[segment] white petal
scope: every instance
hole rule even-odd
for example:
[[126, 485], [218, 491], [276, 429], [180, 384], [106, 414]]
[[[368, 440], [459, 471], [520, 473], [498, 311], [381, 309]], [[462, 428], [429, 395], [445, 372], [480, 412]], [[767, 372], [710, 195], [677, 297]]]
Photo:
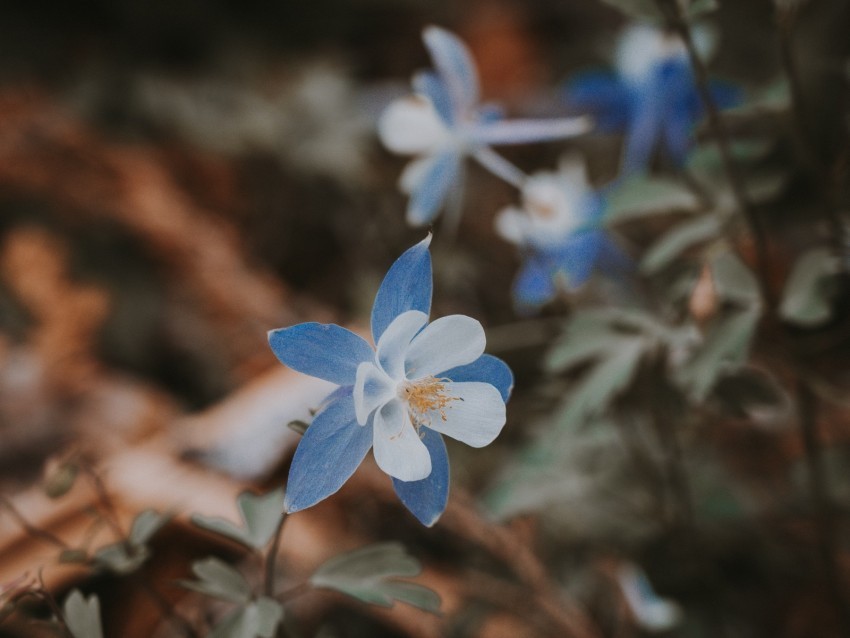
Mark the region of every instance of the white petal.
[[395, 384], [378, 366], [371, 362], [363, 362], [357, 368], [353, 393], [355, 413], [359, 425], [365, 425], [369, 416], [374, 410], [393, 398], [395, 394]]
[[377, 359], [382, 368], [391, 379], [398, 381], [404, 377], [404, 358], [411, 341], [427, 322], [428, 318], [426, 314], [417, 310], [409, 310], [398, 315], [389, 325], [379, 339], [377, 346]]
[[631, 82], [639, 83], [645, 80], [652, 71], [658, 64], [670, 60], [677, 59], [686, 60], [687, 52], [681, 39], [676, 36], [647, 25], [638, 25], [627, 28], [620, 37], [617, 48], [616, 59], [616, 65], [619, 72], [622, 76]]
[[398, 184], [399, 190], [404, 194], [409, 195], [417, 189], [419, 185], [426, 175], [431, 165], [436, 160], [435, 156], [427, 156], [415, 159], [407, 164], [401, 173]]
[[430, 412], [424, 425], [436, 431], [456, 439], [473, 447], [482, 447], [492, 442], [499, 434], [506, 421], [506, 407], [499, 391], [491, 384], [480, 382], [447, 382], [445, 386], [446, 396], [457, 398], [450, 401], [443, 410]]
[[431, 460], [429, 451], [419, 437], [411, 422], [405, 405], [400, 400], [392, 400], [384, 405], [375, 415], [374, 424], [374, 437], [373, 446], [375, 459], [379, 467], [389, 475], [403, 481], [417, 481], [425, 478], [431, 473]]
[[519, 209], [515, 207], [507, 207], [498, 213], [495, 219], [495, 230], [501, 237], [515, 244], [520, 245], [524, 244], [529, 231], [527, 215]]
[[473, 362], [483, 353], [486, 343], [484, 331], [479, 321], [463, 315], [450, 315], [436, 320], [424, 328], [411, 342], [405, 361], [407, 378], [414, 379], [436, 375], [455, 367]]
[[431, 102], [423, 97], [417, 96], [393, 101], [380, 117], [378, 124], [378, 133], [381, 140], [388, 150], [401, 154], [423, 154], [432, 152], [446, 144], [451, 138], [450, 132], [437, 113]]

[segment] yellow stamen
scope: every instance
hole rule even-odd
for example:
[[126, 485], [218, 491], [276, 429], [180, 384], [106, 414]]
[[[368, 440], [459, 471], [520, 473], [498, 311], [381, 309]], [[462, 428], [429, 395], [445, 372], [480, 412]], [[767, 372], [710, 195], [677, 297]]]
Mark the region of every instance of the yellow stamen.
[[418, 428], [423, 425], [427, 426], [430, 422], [430, 413], [435, 411], [439, 413], [442, 421], [447, 421], [446, 409], [450, 407], [451, 402], [463, 399], [448, 395], [445, 384], [448, 380], [431, 376], [412, 382], [405, 382], [399, 389], [399, 397], [407, 403], [412, 422]]

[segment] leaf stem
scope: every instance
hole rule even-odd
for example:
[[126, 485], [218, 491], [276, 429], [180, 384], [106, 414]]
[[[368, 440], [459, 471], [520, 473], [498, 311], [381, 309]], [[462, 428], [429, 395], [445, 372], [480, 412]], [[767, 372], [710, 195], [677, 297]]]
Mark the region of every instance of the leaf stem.
[[278, 555], [281, 541], [282, 533], [288, 514], [284, 511], [281, 515], [274, 533], [271, 546], [266, 556], [265, 567], [264, 590], [264, 594], [269, 597], [274, 597], [276, 559]]

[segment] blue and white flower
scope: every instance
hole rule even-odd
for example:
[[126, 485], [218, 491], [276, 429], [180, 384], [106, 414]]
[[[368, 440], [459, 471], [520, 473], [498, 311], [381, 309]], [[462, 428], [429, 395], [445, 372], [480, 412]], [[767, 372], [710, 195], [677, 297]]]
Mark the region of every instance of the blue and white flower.
[[470, 52], [460, 39], [446, 30], [432, 26], [424, 30], [423, 39], [437, 71], [418, 72], [413, 79], [414, 96], [397, 100], [390, 104], [380, 118], [378, 130], [381, 141], [391, 152], [416, 157], [405, 169], [400, 179], [400, 189], [410, 196], [406, 218], [411, 225], [424, 225], [433, 221], [462, 180], [462, 160], [469, 154], [495, 174], [513, 184], [521, 185], [523, 173], [492, 150], [491, 145], [528, 143], [575, 136], [586, 132], [590, 127], [589, 121], [584, 117], [549, 120], [503, 120], [496, 108], [479, 104], [479, 79]]
[[513, 294], [517, 307], [522, 311], [533, 311], [551, 300], [559, 290], [574, 291], [586, 282], [597, 267], [612, 270], [630, 268], [630, 261], [609, 237], [601, 225], [604, 208], [604, 198], [589, 186], [583, 163], [574, 157], [562, 161], [559, 172], [539, 172], [528, 178], [522, 190], [522, 208], [508, 207], [498, 214], [495, 221], [497, 232], [505, 239], [517, 245], [523, 253], [523, 265], [514, 283]]
[[[675, 166], [682, 166], [692, 143], [693, 129], [704, 113], [704, 106], [698, 92], [685, 45], [677, 35], [646, 25], [628, 27], [619, 39], [615, 59], [616, 73], [594, 71], [581, 74], [567, 85], [566, 94], [568, 105], [577, 111], [593, 115], [600, 130], [625, 132], [625, 140], [622, 161], [622, 172], [629, 173], [647, 169], [655, 151], [660, 148]], [[740, 91], [728, 83], [713, 81], [710, 88], [715, 103], [722, 109], [740, 102]], [[705, 58], [712, 48], [708, 32], [698, 29], [695, 35], [696, 45]]]
[[305, 323], [269, 332], [270, 347], [281, 362], [296, 370], [340, 385], [327, 399], [306, 432], [295, 453], [288, 480], [285, 504], [288, 513], [304, 509], [335, 493], [355, 471], [371, 447], [378, 467], [391, 476], [395, 489], [402, 502], [426, 526], [436, 522], [448, 502], [449, 464], [443, 434], [478, 448], [492, 442], [505, 424], [505, 407], [514, 381], [510, 369], [500, 359], [483, 353], [486, 339], [480, 322], [462, 315], [451, 315], [428, 323], [432, 290], [430, 237], [405, 252], [391, 267], [379, 289], [372, 309], [371, 324], [375, 348], [354, 332], [333, 324]]

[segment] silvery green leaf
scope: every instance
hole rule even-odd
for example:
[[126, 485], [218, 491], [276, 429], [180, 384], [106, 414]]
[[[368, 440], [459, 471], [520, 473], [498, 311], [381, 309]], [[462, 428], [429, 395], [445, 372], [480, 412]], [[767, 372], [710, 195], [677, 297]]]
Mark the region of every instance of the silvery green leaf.
[[[690, 153], [687, 159], [686, 168], [700, 179], [704, 180], [713, 181], [724, 179], [725, 171], [720, 150], [716, 143], [709, 142], [701, 144]], [[772, 146], [772, 142], [763, 140], [749, 140], [745, 141], [735, 141], [730, 144], [730, 150], [733, 160], [738, 164], [749, 164], [762, 158], [768, 153]]]
[[395, 580], [399, 577], [413, 577], [420, 573], [421, 567], [418, 561], [407, 553], [402, 544], [390, 542], [372, 545], [334, 557], [319, 567], [309, 580], [314, 587], [333, 589], [368, 603], [386, 607], [392, 606], [394, 601], [399, 600], [429, 612], [439, 612], [440, 597], [427, 587], [410, 582]]
[[717, 10], [719, 7], [717, 0], [690, 0], [687, 4], [686, 12], [689, 19], [693, 20], [701, 17], [706, 14]]
[[839, 269], [840, 264], [834, 254], [826, 248], [814, 248], [802, 254], [795, 263], [784, 289], [779, 310], [781, 317], [788, 322], [807, 327], [820, 324], [828, 320], [832, 314], [830, 282]]
[[99, 600], [96, 595], [91, 595], [87, 600], [80, 591], [75, 589], [66, 599], [63, 608], [63, 612], [66, 624], [73, 638], [104, 638], [101, 624]]
[[547, 354], [545, 361], [546, 369], [553, 372], [563, 371], [590, 359], [594, 359], [605, 354], [610, 349], [613, 334], [609, 328], [603, 325], [587, 331], [568, 330], [553, 346]]
[[276, 601], [266, 597], [262, 597], [254, 601], [249, 602], [232, 613], [213, 629], [208, 638], [274, 638], [283, 616], [283, 607]]
[[612, 224], [647, 216], [685, 210], [692, 211], [699, 207], [699, 200], [683, 183], [670, 179], [636, 176], [621, 183], [608, 195], [605, 216], [606, 224]]
[[306, 431], [310, 424], [301, 420], [294, 420], [287, 423], [287, 427], [294, 431], [298, 434], [303, 435]]
[[127, 574], [136, 570], [146, 561], [150, 554], [149, 550], [143, 546], [131, 545], [126, 542], [120, 542], [103, 547], [96, 551], [93, 557], [95, 564], [117, 574]]
[[605, 357], [601, 358], [585, 375], [565, 400], [565, 408], [558, 417], [558, 428], [574, 429], [581, 426], [588, 418], [601, 412], [621, 392], [630, 385], [637, 370], [647, 342], [643, 336], [628, 338], [620, 338], [611, 342]]
[[731, 313], [715, 322], [702, 345], [691, 359], [677, 371], [679, 382], [687, 388], [696, 400], [701, 401], [713, 387], [721, 373], [739, 368], [747, 360], [750, 344], [761, 312], [754, 306]]
[[164, 514], [160, 514], [154, 510], [145, 510], [136, 516], [132, 524], [128, 540], [129, 543], [136, 546], [141, 546], [147, 544], [154, 534], [162, 528], [169, 520], [171, 516]]
[[727, 251], [719, 254], [711, 261], [711, 272], [717, 294], [723, 299], [746, 305], [758, 304], [760, 300], [760, 291], [757, 279], [750, 269], [736, 254]]
[[790, 87], [786, 78], [781, 77], [769, 85], [755, 92], [750, 92], [751, 98], [739, 106], [731, 108], [725, 111], [728, 115], [736, 115], [747, 116], [761, 114], [765, 112], [780, 112], [785, 111], [790, 107], [791, 101]]
[[693, 246], [714, 239], [720, 235], [722, 223], [718, 215], [707, 214], [684, 222], [675, 226], [660, 238], [646, 253], [640, 263], [640, 268], [644, 273], [652, 274], [657, 272], [666, 266], [683, 252]]
[[239, 571], [230, 565], [215, 557], [210, 557], [192, 563], [192, 571], [199, 580], [189, 581], [180, 581], [181, 586], [204, 594], [212, 597], [240, 604], [246, 604], [251, 599], [252, 593], [251, 587]]
[[243, 525], [239, 526], [227, 520], [215, 517], [206, 517], [199, 515], [192, 515], [192, 523], [207, 530], [227, 537], [255, 549], [261, 549], [269, 542], [283, 513], [283, 490], [279, 489], [264, 495], [256, 495], [246, 491], [238, 496], [237, 502]]

